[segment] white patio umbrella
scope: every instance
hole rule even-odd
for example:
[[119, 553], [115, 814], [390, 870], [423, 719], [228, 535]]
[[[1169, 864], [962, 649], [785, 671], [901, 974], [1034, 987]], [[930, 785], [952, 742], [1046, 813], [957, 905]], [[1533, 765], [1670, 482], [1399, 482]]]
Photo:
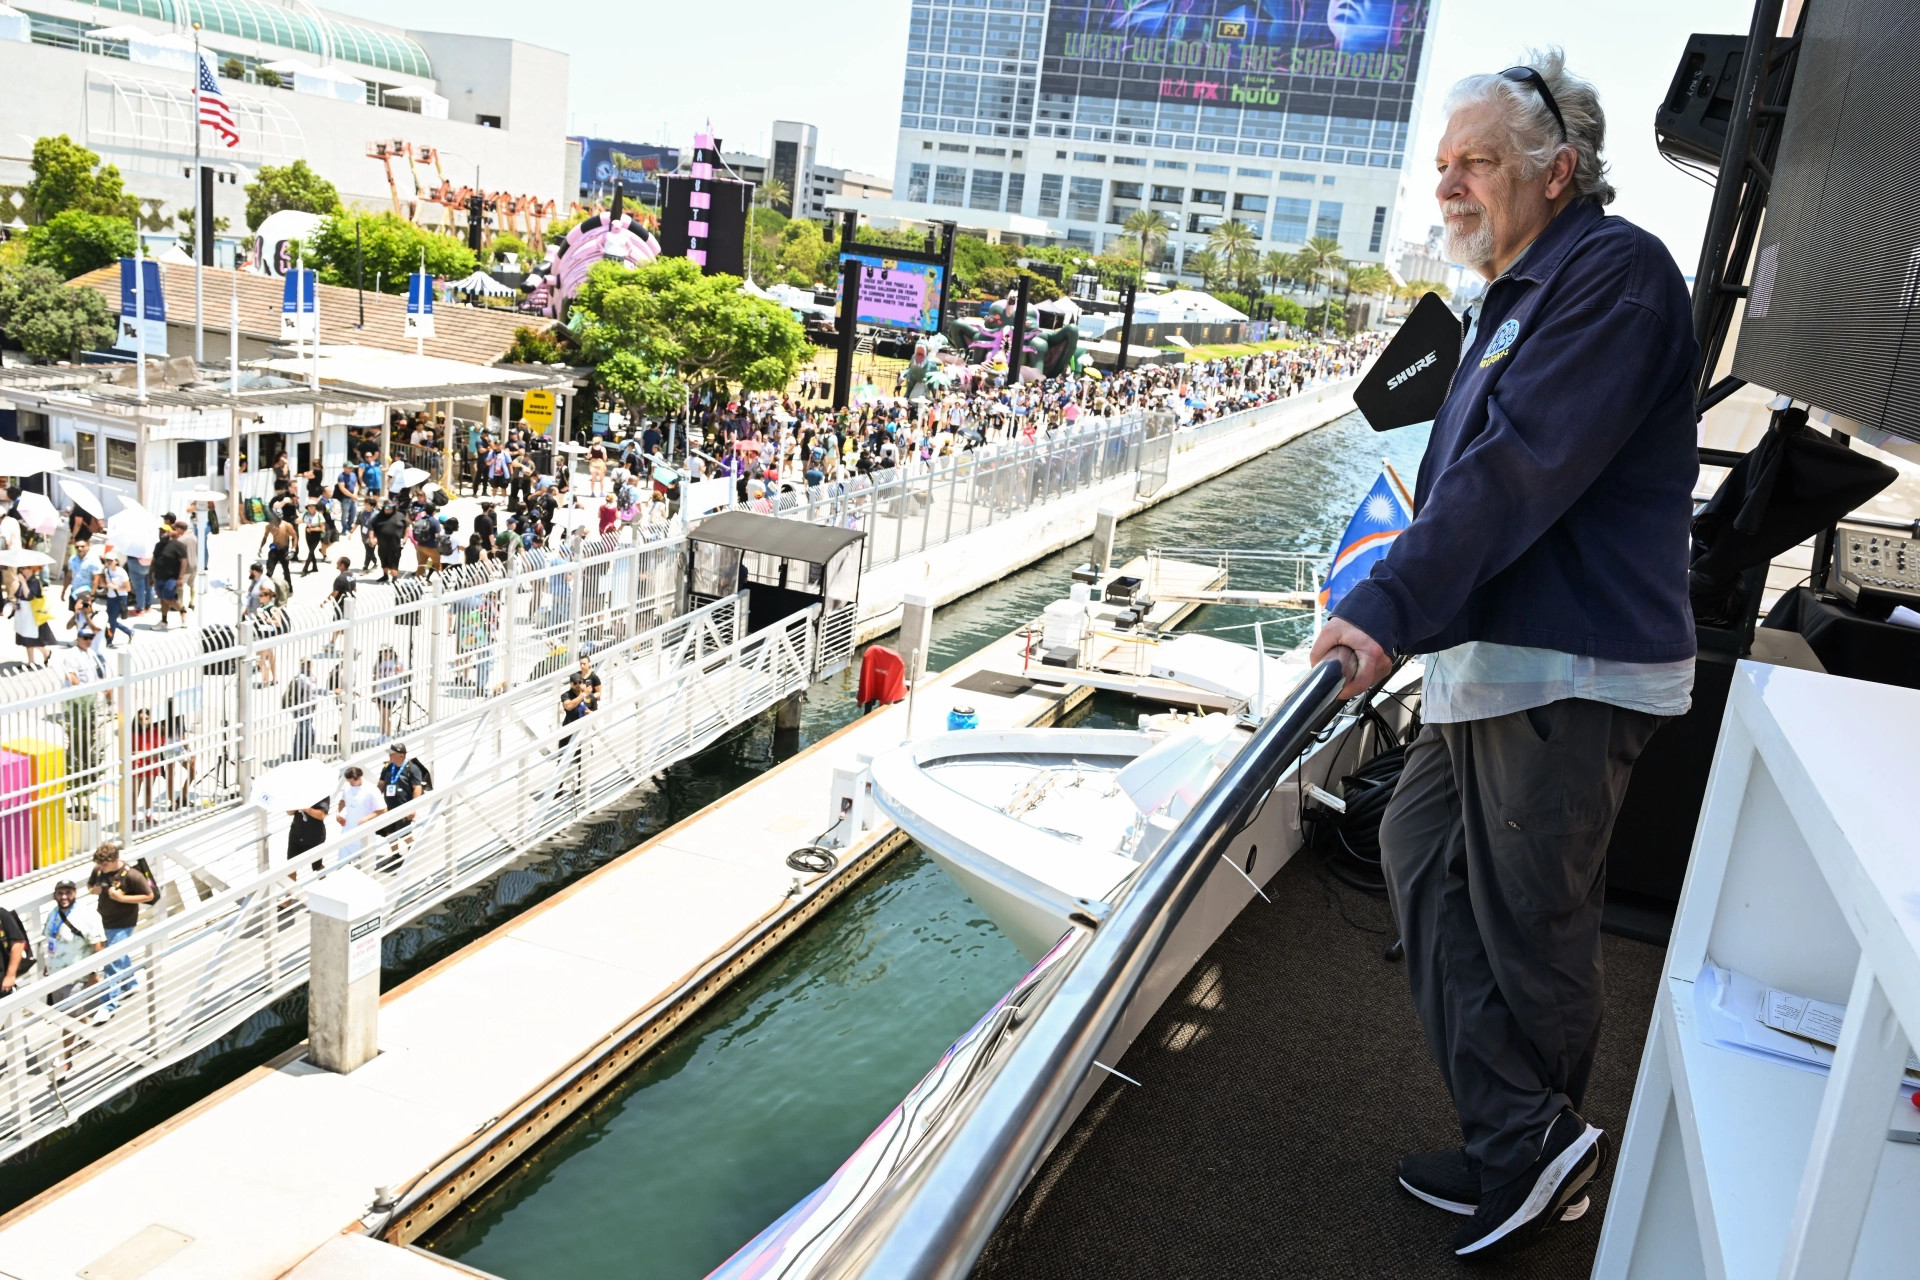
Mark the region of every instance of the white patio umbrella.
[[201, 486], [188, 492], [186, 499], [193, 502], [208, 502], [223, 501], [228, 497], [226, 493]]
[[0, 476], [20, 477], [62, 470], [66, 464], [61, 454], [55, 450], [9, 440], [0, 440]]
[[423, 469], [406, 465], [402, 465], [393, 470], [391, 479], [395, 490], [407, 489], [430, 478], [430, 473]]
[[331, 798], [339, 784], [339, 770], [337, 766], [318, 760], [296, 760], [281, 764], [267, 770], [255, 780], [251, 794], [252, 803], [268, 811], [289, 811], [310, 806], [324, 798]]
[[97, 491], [78, 481], [62, 478], [59, 482], [60, 491], [76, 506], [91, 515], [104, 518], [106, 513], [101, 496]]
[[23, 548], [11, 548], [0, 551], [0, 565], [17, 568], [45, 567], [53, 563], [52, 557], [42, 552]]
[[51, 536], [61, 524], [60, 514], [48, 498], [38, 492], [26, 491], [15, 504], [15, 514], [26, 527], [43, 536]]

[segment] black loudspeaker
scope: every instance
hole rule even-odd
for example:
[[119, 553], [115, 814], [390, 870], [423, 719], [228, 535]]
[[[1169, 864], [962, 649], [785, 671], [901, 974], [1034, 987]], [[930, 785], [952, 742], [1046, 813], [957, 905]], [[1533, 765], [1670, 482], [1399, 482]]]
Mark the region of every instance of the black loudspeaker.
[[1681, 163], [1718, 170], [1746, 46], [1746, 35], [1695, 34], [1689, 40], [1666, 96], [1655, 114], [1656, 146], [1666, 156]]
[[[660, 178], [664, 194], [659, 234], [662, 256], [688, 258], [690, 249], [699, 249], [704, 255], [703, 272], [745, 276], [744, 240], [753, 187], [747, 183], [717, 179], [691, 179], [682, 174]], [[695, 209], [695, 195], [705, 196], [707, 208]], [[693, 234], [694, 227], [705, 227], [704, 235]]]
[[1808, 8], [1795, 82], [1772, 179], [1733, 366], [1735, 376], [1860, 423], [1869, 441], [1877, 430], [1920, 442], [1920, 187], [1920, 75], [1915, 75], [1913, 0], [1819, 0]]

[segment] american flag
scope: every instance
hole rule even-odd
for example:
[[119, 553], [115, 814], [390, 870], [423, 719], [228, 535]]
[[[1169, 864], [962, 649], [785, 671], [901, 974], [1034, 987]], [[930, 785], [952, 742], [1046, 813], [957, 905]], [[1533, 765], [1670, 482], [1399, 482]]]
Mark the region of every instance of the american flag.
[[230, 149], [237, 146], [239, 137], [231, 110], [220, 89], [209, 58], [204, 52], [199, 55], [197, 93], [199, 122], [213, 130]]

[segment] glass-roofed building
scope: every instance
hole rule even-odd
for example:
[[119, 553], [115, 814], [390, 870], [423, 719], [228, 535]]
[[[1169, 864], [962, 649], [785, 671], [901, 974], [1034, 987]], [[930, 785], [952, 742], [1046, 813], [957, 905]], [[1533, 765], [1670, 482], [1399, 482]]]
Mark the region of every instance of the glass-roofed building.
[[[172, 233], [174, 212], [191, 204], [192, 109], [189, 42], [196, 24], [234, 110], [241, 143], [231, 151], [201, 137], [216, 174], [215, 205], [229, 225], [223, 260], [245, 234], [243, 186], [260, 166], [302, 158], [336, 185], [348, 203], [387, 209], [447, 183], [456, 188], [482, 177], [486, 190], [561, 202], [573, 194], [565, 176], [567, 56], [516, 40], [409, 30], [322, 9], [304, 0], [25, 0], [14, 6], [28, 21], [0, 25], [0, 75], [9, 88], [8, 130], [17, 140], [65, 133], [115, 163], [144, 203], [149, 231]], [[20, 221], [27, 143], [0, 148], [0, 225]], [[408, 143], [412, 153], [381, 158], [394, 142]]]

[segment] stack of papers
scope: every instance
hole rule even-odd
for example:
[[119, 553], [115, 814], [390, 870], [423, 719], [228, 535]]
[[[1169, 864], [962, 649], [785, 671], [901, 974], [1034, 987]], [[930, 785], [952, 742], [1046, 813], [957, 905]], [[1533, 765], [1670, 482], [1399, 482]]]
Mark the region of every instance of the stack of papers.
[[[1695, 999], [1703, 1036], [1722, 1047], [1781, 1062], [1822, 1075], [1830, 1069], [1846, 1011], [1844, 1006], [1774, 989], [1743, 973], [1716, 966], [1709, 959], [1695, 984]], [[1920, 1059], [1910, 1048], [1904, 1092], [1920, 1087]]]

